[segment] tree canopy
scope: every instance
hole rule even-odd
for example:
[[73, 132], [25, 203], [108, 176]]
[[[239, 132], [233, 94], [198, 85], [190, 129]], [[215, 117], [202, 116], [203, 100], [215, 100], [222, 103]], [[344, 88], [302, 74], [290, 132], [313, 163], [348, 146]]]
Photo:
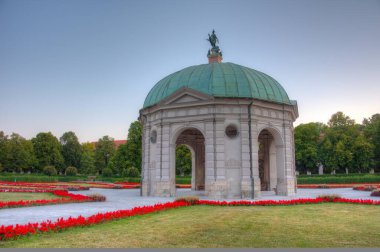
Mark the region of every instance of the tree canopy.
[[108, 136], [103, 136], [103, 137], [99, 139], [95, 146], [95, 166], [99, 174], [102, 174], [103, 170], [107, 167], [110, 161], [115, 153], [115, 148], [114, 139]]
[[48, 166], [54, 166], [62, 172], [64, 171], [64, 161], [63, 157], [61, 153], [61, 146], [57, 138], [50, 132], [41, 132], [43, 133], [38, 133], [36, 137], [32, 139], [33, 146], [38, 163], [37, 169], [42, 170], [43, 167]]
[[323, 164], [328, 172], [336, 170], [339, 172], [345, 172], [346, 168], [350, 172], [364, 172], [376, 167], [374, 160], [376, 141], [370, 140], [376, 136], [376, 124], [379, 118], [376, 114], [370, 118], [363, 121], [363, 125], [356, 124], [355, 121], [341, 112], [334, 113], [326, 125], [318, 123], [301, 124], [295, 128], [295, 139], [296, 159], [297, 169], [304, 170], [316, 171], [318, 164]]
[[67, 132], [66, 132], [60, 137], [60, 141], [62, 148], [61, 148], [66, 168], [67, 167], [72, 166], [78, 168], [80, 167], [80, 165], [82, 150], [81, 146], [75, 133], [71, 131]]
[[80, 162], [79, 171], [84, 174], [90, 174], [92, 175], [96, 174], [95, 163], [95, 148], [94, 144], [89, 143], [85, 143], [83, 144], [82, 145], [82, 153]]

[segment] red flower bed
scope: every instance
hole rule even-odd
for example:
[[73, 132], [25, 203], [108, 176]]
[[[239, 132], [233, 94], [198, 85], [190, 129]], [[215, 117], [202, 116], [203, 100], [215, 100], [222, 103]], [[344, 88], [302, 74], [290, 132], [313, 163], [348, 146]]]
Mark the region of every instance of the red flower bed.
[[115, 182], [115, 184], [131, 185], [140, 185], [140, 183], [138, 182]]
[[6, 187], [2, 187], [1, 189], [0, 187], [0, 192], [22, 192], [39, 193], [50, 193], [54, 191], [55, 190], [48, 189], [44, 189], [26, 188], [20, 188]]
[[380, 186], [378, 185], [372, 185], [367, 184], [363, 185], [358, 185], [353, 187], [353, 190], [366, 191], [372, 191], [380, 188]]
[[140, 188], [140, 183], [138, 182], [115, 182], [116, 185], [122, 187], [119, 189], [129, 189]]
[[53, 222], [49, 220], [38, 223], [30, 223], [23, 225], [10, 225], [6, 226], [2, 225], [0, 228], [0, 240], [4, 240], [22, 236], [30, 235], [38, 233], [42, 233], [51, 231], [56, 232], [64, 230], [68, 228], [80, 226], [88, 226], [101, 223], [107, 221], [129, 217], [138, 215], [142, 215], [155, 212], [173, 208], [181, 207], [190, 205], [189, 203], [183, 202], [169, 202], [162, 204], [158, 204], [151, 206], [136, 207], [129, 210], [120, 210], [112, 212], [100, 213], [90, 216], [86, 218], [82, 216], [74, 217], [76, 218], [70, 217], [66, 219], [60, 218]]
[[176, 184], [176, 188], [191, 188], [191, 184]]
[[52, 193], [57, 196], [62, 197], [62, 198], [53, 199], [45, 200], [30, 200], [10, 201], [4, 202], [0, 201], [0, 209], [3, 208], [26, 207], [31, 206], [35, 206], [52, 204], [75, 203], [82, 202], [86, 202], [93, 201], [93, 199], [87, 196], [76, 194], [71, 194], [64, 190], [34, 190], [34, 191], [18, 189], [12, 189], [8, 190], [1, 190], [0, 193], [1, 191], [12, 192], [48, 192]]
[[37, 189], [39, 188], [55, 190], [66, 190], [70, 189], [81, 190], [88, 190], [89, 188], [90, 187], [86, 187], [77, 185], [58, 183], [44, 182], [33, 183], [27, 182], [15, 182], [1, 181], [0, 184], [0, 189], [5, 188], [12, 188], [10, 187], [17, 188], [29, 188], [27, 189], [33, 188]]
[[[21, 236], [25, 236], [38, 233], [63, 231], [64, 230], [73, 227], [93, 225], [108, 221], [156, 212], [174, 208], [183, 207], [192, 205], [191, 203], [184, 201], [176, 201], [150, 206], [136, 207], [129, 210], [120, 210], [92, 215], [86, 218], [82, 216], [74, 217], [70, 217], [66, 219], [60, 218], [53, 222], [49, 220], [38, 223], [30, 223], [23, 225], [10, 225], [6, 226], [2, 225], [0, 228], [0, 240], [5, 240], [15, 238]], [[305, 204], [314, 204], [327, 202], [360, 204], [373, 205], [380, 205], [380, 201], [353, 199], [336, 198], [332, 199], [324, 198], [306, 199], [280, 200], [277, 201], [273, 200], [251, 201], [244, 200], [227, 202], [225, 201], [221, 201], [199, 200], [192, 204], [197, 205], [226, 206], [276, 206], [281, 205], [281, 206]]]
[[113, 183], [99, 182], [87, 182], [87, 181], [83, 183], [90, 184], [92, 188], [112, 189], [129, 189], [138, 188], [140, 187], [140, 183], [136, 182], [117, 182]]
[[322, 188], [351, 188], [355, 185], [371, 185], [380, 187], [380, 184], [378, 183], [348, 183], [344, 184], [305, 184], [297, 185], [297, 188], [313, 189]]

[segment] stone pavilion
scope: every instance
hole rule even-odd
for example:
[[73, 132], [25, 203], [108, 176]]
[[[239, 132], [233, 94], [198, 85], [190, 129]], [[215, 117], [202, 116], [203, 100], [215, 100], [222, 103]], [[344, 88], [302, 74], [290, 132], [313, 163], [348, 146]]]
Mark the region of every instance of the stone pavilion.
[[251, 198], [258, 197], [262, 191], [272, 191], [279, 195], [294, 195], [296, 191], [295, 158], [293, 123], [299, 115], [296, 101], [290, 99], [284, 88], [271, 76], [251, 68], [228, 62], [222, 62], [222, 53], [218, 46], [218, 39], [213, 31], [208, 40], [211, 45], [208, 55], [208, 63], [188, 67], [171, 74], [161, 80], [151, 89], [146, 98], [139, 118], [143, 125], [142, 196], [176, 196], [175, 173], [175, 152], [177, 144], [185, 144], [192, 152], [192, 191], [203, 191], [204, 195], [214, 198]]

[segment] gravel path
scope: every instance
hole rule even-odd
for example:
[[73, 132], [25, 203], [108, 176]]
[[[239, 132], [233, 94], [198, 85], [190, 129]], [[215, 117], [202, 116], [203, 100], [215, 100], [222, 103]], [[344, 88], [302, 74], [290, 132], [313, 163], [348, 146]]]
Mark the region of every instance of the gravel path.
[[[85, 195], [95, 193], [99, 193], [107, 197], [107, 202], [101, 202], [77, 203], [68, 204], [41, 206], [5, 209], [0, 209], [0, 225], [23, 224], [30, 222], [40, 222], [48, 219], [55, 220], [60, 217], [66, 218], [70, 216], [75, 217], [80, 215], [87, 216], [95, 214], [99, 212], [105, 212], [123, 209], [130, 209], [137, 206], [152, 205], [173, 200], [175, 198], [153, 197], [139, 197], [140, 189], [121, 189], [117, 190], [113, 189], [91, 189], [87, 191], [72, 192]], [[297, 195], [293, 197], [281, 196], [277, 196], [270, 192], [262, 192], [262, 196], [254, 200], [277, 200], [301, 198], [314, 198], [322, 194], [337, 194], [345, 198], [354, 198], [380, 200], [379, 198], [369, 196], [370, 192], [355, 191], [350, 188], [344, 188], [342, 189], [298, 189]], [[180, 189], [176, 192], [179, 195], [191, 194], [190, 189]], [[206, 197], [200, 196], [201, 199], [209, 199]], [[228, 201], [234, 200], [230, 198]]]

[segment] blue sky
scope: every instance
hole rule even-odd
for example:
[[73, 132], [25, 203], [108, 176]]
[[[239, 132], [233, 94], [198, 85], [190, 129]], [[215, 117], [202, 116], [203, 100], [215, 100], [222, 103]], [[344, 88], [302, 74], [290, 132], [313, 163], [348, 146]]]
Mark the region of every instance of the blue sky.
[[171, 0], [150, 1], [84, 0], [0, 0], [0, 129], [9, 134], [16, 132], [27, 138], [33, 138], [38, 132], [50, 131], [59, 138], [66, 131], [74, 131], [81, 141], [94, 141], [105, 135], [120, 139], [126, 139], [129, 124], [136, 119], [146, 96], [155, 83], [164, 77], [187, 66], [207, 63], [206, 55], [209, 45], [205, 38], [214, 28], [219, 38], [225, 62], [232, 62], [265, 72], [280, 82], [287, 91], [290, 98], [298, 101], [300, 115], [295, 124], [317, 121], [326, 123], [333, 112], [342, 111], [359, 122], [375, 113], [380, 113], [380, 1], [373, 0], [359, 1], [342, 0], [324, 1], [283, 0], [271, 1], [227, 1], [193, 0], [189, 1]]

